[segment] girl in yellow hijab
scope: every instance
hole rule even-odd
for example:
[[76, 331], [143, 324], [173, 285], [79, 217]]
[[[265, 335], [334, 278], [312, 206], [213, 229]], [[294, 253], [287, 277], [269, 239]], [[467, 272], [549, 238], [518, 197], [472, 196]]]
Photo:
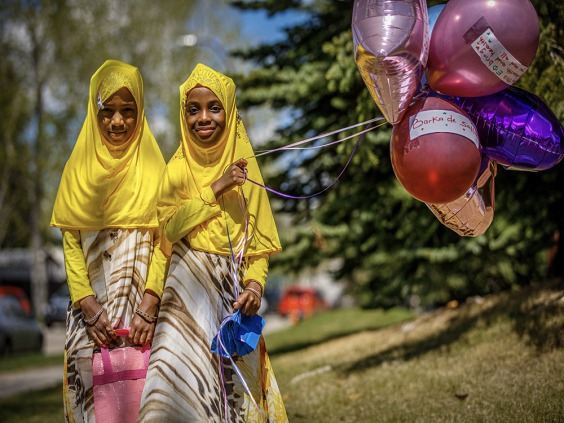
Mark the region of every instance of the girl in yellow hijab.
[[236, 88], [232, 79], [202, 64], [198, 64], [180, 90], [180, 117], [182, 137], [178, 150], [167, 166], [159, 192], [158, 209], [159, 220], [167, 239], [160, 246], [170, 258], [170, 266], [165, 285], [139, 417], [140, 421], [193, 422], [287, 422], [286, 412], [266, 350], [262, 335], [256, 349], [245, 356], [232, 358], [242, 377], [237, 376], [230, 361], [211, 352], [210, 345], [224, 319], [238, 309], [246, 315], [255, 315], [259, 308], [266, 280], [269, 256], [279, 251], [281, 247], [266, 191], [255, 184], [245, 182], [247, 177], [262, 184], [262, 177], [242, 121], [236, 108]]
[[[107, 347], [114, 348], [130, 345], [145, 345], [152, 341], [158, 307], [163, 290], [166, 259], [158, 247], [159, 239], [156, 199], [158, 185], [165, 166], [163, 157], [145, 118], [142, 78], [137, 68], [116, 60], [107, 60], [93, 75], [90, 82], [90, 95], [86, 118], [71, 155], [64, 168], [50, 224], [62, 230], [66, 269], [71, 298], [67, 319], [67, 334], [65, 346], [65, 371], [64, 392], [65, 416], [67, 422], [95, 422], [92, 379], [92, 356], [95, 348]], [[115, 329], [131, 328], [127, 337], [117, 337]]]

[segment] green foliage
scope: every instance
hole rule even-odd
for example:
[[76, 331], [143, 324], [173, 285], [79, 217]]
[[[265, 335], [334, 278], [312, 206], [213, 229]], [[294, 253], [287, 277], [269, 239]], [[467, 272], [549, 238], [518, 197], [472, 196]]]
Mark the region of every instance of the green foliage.
[[[30, 115], [29, 106], [18, 87], [22, 84], [20, 76], [10, 61], [4, 60], [0, 62], [0, 79], [5, 82], [0, 93], [0, 113], [3, 117], [0, 121], [0, 214], [2, 218], [2, 225], [0, 225], [0, 246], [8, 243], [16, 247], [22, 247], [26, 246], [30, 234], [27, 222], [29, 218], [30, 204], [29, 199], [19, 194], [22, 188], [21, 182], [28, 180], [28, 170], [20, 164], [29, 161], [29, 147], [17, 137]], [[0, 53], [4, 58], [7, 48], [3, 42], [0, 46]]]
[[[123, 2], [119, 3], [112, 0], [43, 0], [39, 1], [5, 1], [0, 4], [0, 52], [2, 56], [0, 67], [2, 121], [0, 125], [0, 214], [3, 219], [0, 231], [0, 248], [28, 247], [33, 234], [52, 241], [55, 232], [48, 229], [52, 206], [62, 170], [80, 131], [86, 110], [90, 77], [104, 61], [111, 58], [125, 61], [139, 67], [144, 79], [146, 115], [167, 160], [178, 146], [178, 87], [198, 60], [209, 59], [217, 51], [205, 44], [206, 38], [201, 36], [198, 46], [190, 47], [179, 44], [180, 37], [191, 31], [201, 34], [213, 29], [217, 37], [238, 34], [238, 21], [224, 19], [229, 10], [225, 0], [216, 1], [214, 14], [206, 13], [209, 2], [176, 0]], [[160, 125], [154, 125], [157, 113], [161, 116]]]
[[[283, 233], [284, 252], [272, 259], [273, 270], [295, 272], [334, 257], [342, 258], [342, 266], [333, 274], [336, 279], [349, 281], [349, 287], [362, 305], [390, 307], [416, 299], [424, 304], [438, 303], [501, 290], [542, 278], [546, 273], [546, 250], [557, 227], [564, 233], [564, 213], [562, 187], [563, 171], [561, 165], [547, 171], [533, 174], [499, 169], [496, 179], [496, 217], [485, 235], [475, 238], [463, 238], [440, 224], [424, 204], [409, 196], [395, 178], [389, 157], [390, 125], [385, 125], [367, 134], [339, 182], [321, 195], [309, 200], [280, 200], [277, 213], [291, 213], [293, 229]], [[326, 2], [321, 1], [307, 2], [311, 17], [306, 23], [286, 29], [287, 38], [272, 45], [264, 45], [236, 54], [257, 64], [257, 69], [238, 77], [239, 99], [244, 107], [266, 104], [281, 110], [290, 110], [291, 122], [278, 128], [278, 140], [272, 142], [269, 147], [279, 146], [314, 135], [324, 133], [378, 116], [380, 112], [365, 87], [355, 64], [350, 26], [353, 3], [349, 1]], [[564, 71], [560, 44], [564, 9], [562, 2], [554, 1], [533, 1], [541, 23], [541, 43], [536, 60], [518, 84], [544, 99], [561, 120], [564, 116], [562, 90]], [[309, 155], [285, 154], [277, 158], [277, 174], [269, 175], [267, 184], [293, 196], [307, 196], [322, 190], [338, 176], [352, 150], [354, 141], [348, 141], [333, 149], [323, 149]], [[236, 2], [236, 6], [263, 9], [270, 15], [307, 8], [301, 3], [265, 2]]]

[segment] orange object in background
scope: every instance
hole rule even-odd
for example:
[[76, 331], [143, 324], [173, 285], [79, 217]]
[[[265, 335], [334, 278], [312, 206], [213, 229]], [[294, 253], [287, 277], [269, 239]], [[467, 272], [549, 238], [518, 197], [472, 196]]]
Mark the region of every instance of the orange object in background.
[[0, 296], [11, 296], [17, 298], [22, 308], [28, 317], [32, 315], [32, 308], [30, 302], [24, 289], [19, 287], [13, 286], [0, 286]]
[[284, 317], [289, 316], [294, 323], [304, 318], [309, 317], [317, 312], [328, 308], [328, 304], [314, 288], [297, 286], [290, 286], [285, 289], [281, 297], [278, 307], [278, 313]]

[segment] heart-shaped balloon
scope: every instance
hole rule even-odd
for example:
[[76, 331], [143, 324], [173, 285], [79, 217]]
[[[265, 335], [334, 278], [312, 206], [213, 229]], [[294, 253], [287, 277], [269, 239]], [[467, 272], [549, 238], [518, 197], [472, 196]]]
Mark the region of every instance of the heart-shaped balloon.
[[514, 84], [532, 63], [538, 47], [539, 39], [539, 27], [537, 14], [530, 0], [450, 0], [436, 21], [431, 38], [426, 79], [432, 89], [442, 94], [467, 97], [488, 95], [502, 90]]
[[482, 160], [477, 179], [470, 189], [460, 198], [452, 202], [445, 204], [427, 204], [428, 207], [442, 224], [449, 228], [461, 236], [471, 236], [473, 237], [481, 235], [486, 231], [493, 221], [495, 204], [495, 184], [494, 180], [497, 172], [497, 167], [496, 163], [484, 156]]
[[427, 62], [429, 43], [427, 8], [425, 0], [356, 0], [353, 7], [352, 28], [356, 64], [371, 95], [389, 123], [397, 124], [409, 106], [419, 86], [423, 72]]
[[437, 97], [426, 97], [415, 101], [398, 124], [392, 129], [391, 150], [391, 157], [394, 173], [401, 184], [412, 196], [421, 201], [434, 204], [444, 204], [456, 200], [467, 192], [475, 180], [479, 170], [481, 159], [478, 136], [475, 125], [461, 108], [447, 101]]
[[549, 169], [561, 161], [564, 156], [564, 129], [559, 120], [541, 98], [523, 89], [515, 87], [510, 87], [498, 93], [482, 97], [456, 97], [449, 100], [465, 110], [476, 125], [479, 134], [480, 142], [484, 155], [509, 169], [518, 170], [538, 171]]

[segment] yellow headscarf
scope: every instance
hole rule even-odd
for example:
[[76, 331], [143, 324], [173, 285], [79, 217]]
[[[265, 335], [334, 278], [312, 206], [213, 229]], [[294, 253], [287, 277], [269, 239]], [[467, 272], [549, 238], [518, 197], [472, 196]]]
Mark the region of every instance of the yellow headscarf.
[[[159, 220], [163, 226], [184, 202], [201, 195], [202, 190], [220, 178], [228, 166], [241, 158], [248, 159], [247, 174], [249, 178], [262, 184], [263, 179], [250, 142], [236, 106], [236, 88], [232, 79], [202, 64], [198, 64], [180, 89], [180, 117], [182, 136], [181, 145], [167, 166], [159, 195], [158, 208]], [[244, 241], [246, 221], [248, 224], [248, 238], [245, 244], [244, 254], [249, 256], [276, 252], [282, 250], [266, 190], [247, 181], [243, 186], [223, 194], [219, 201], [222, 208], [221, 215], [205, 222], [197, 227], [188, 234], [188, 239], [192, 248], [224, 255], [231, 254], [229, 240], [235, 248]], [[226, 127], [221, 139], [215, 146], [206, 148], [197, 146], [191, 139], [185, 116], [187, 94], [197, 85], [209, 88], [219, 98], [226, 112]]]
[[[144, 109], [143, 82], [140, 73], [136, 67], [116, 60], [107, 60], [95, 73], [91, 78], [89, 100], [86, 118], [72, 153], [64, 168], [55, 202], [50, 225], [65, 229], [86, 230], [99, 230], [110, 227], [131, 228], [149, 228], [158, 227], [156, 208], [156, 193], [165, 165], [162, 154], [146, 120]], [[109, 143], [100, 133], [97, 121], [97, 114], [100, 107], [110, 96], [123, 87], [127, 87], [136, 101], [138, 112], [137, 126], [130, 140], [123, 146], [116, 147]]]

